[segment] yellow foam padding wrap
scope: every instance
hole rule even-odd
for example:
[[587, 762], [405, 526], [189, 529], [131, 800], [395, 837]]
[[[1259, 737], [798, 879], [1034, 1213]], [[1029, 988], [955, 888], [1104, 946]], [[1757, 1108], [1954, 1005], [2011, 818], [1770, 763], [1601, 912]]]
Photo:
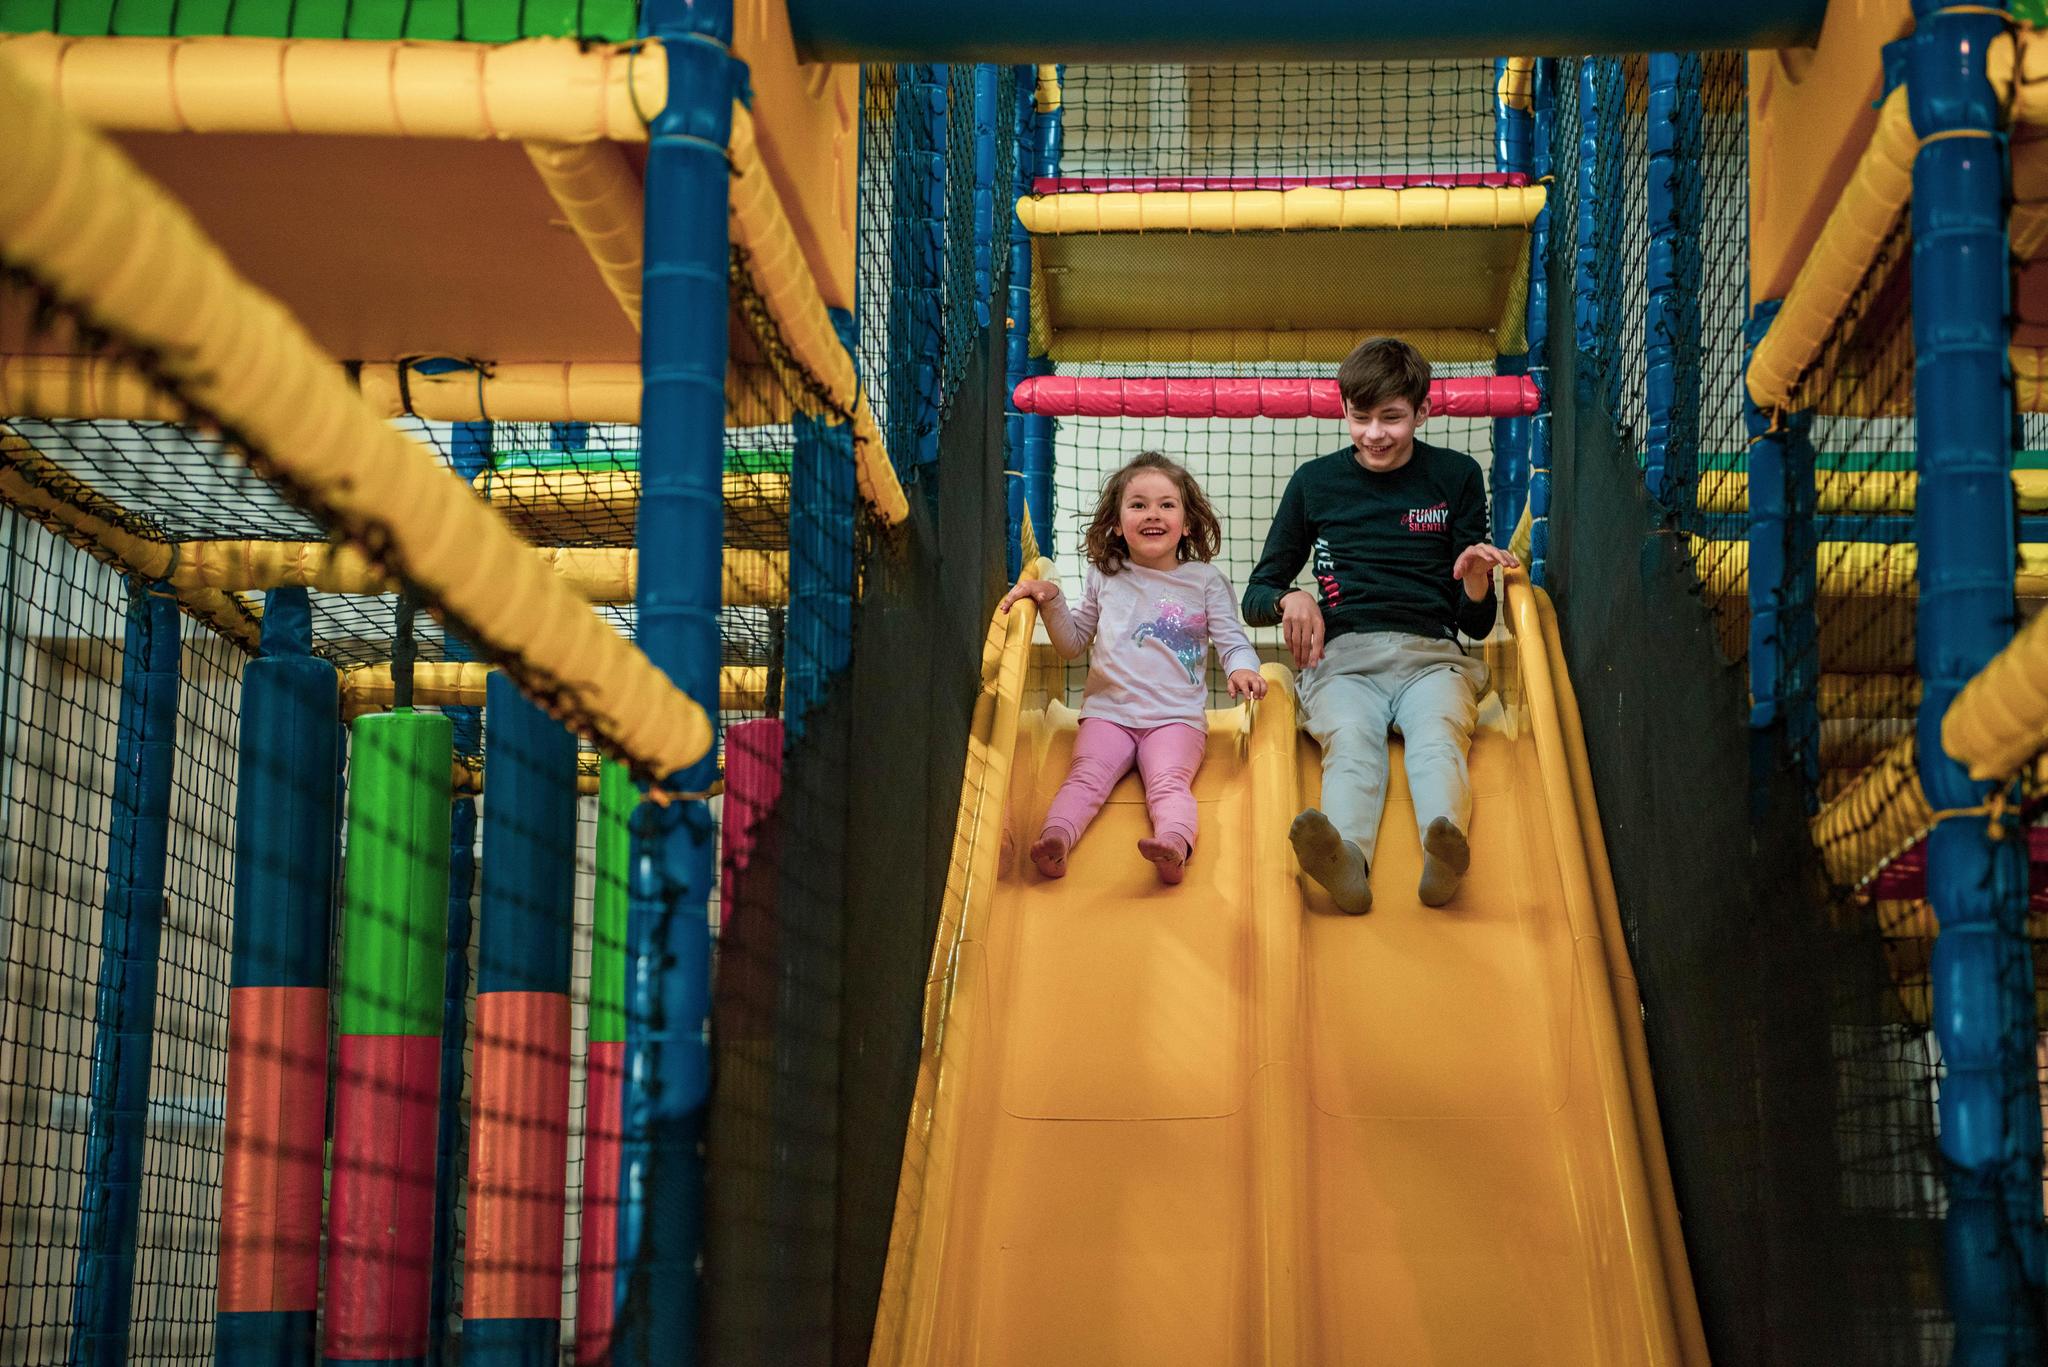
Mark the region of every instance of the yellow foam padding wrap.
[[[640, 488], [638, 471], [628, 470], [507, 469], [486, 471], [474, 478], [473, 485], [520, 533], [541, 544], [555, 544], [573, 535], [589, 536], [594, 520], [604, 519], [624, 531], [636, 520]], [[789, 477], [781, 472], [727, 472], [723, 477], [723, 500], [729, 518], [738, 515], [742, 522], [784, 521], [788, 511]]]
[[648, 122], [667, 99], [665, 53], [656, 40], [625, 46], [588, 45], [562, 38], [538, 38], [503, 44], [240, 37], [69, 37], [29, 34], [0, 38], [0, 51], [28, 81], [54, 93], [66, 111], [104, 130], [129, 132], [274, 133], [581, 143], [599, 141], [644, 142]]
[[1036, 69], [1035, 108], [1038, 113], [1048, 113], [1061, 108], [1062, 90], [1057, 64], [1037, 64]]
[[[1816, 548], [1817, 588], [1820, 595], [1883, 598], [1916, 596], [1917, 547], [1912, 544], [1824, 541]], [[1747, 543], [1714, 541], [1694, 536], [1690, 538], [1693, 560], [1706, 593], [1718, 597], [1745, 597], [1747, 593]], [[2014, 592], [2026, 598], [2048, 597], [2048, 545], [2021, 544]]]
[[[110, 506], [110, 501], [36, 451], [14, 431], [0, 425], [0, 501], [121, 572], [152, 582], [161, 580], [177, 560], [177, 546], [139, 536], [91, 510]], [[260, 642], [260, 620], [252, 606], [235, 594], [207, 587], [173, 585], [171, 589], [182, 610], [253, 654]]]
[[[150, 352], [164, 378], [245, 441], [265, 472], [320, 521], [413, 585], [426, 603], [566, 723], [645, 774], [665, 778], [698, 760], [713, 744], [710, 719], [639, 650], [619, 635], [451, 472], [376, 416], [278, 303], [242, 281], [180, 206], [136, 172], [123, 156], [0, 59], [0, 125], [9, 131], [9, 173], [0, 179], [0, 254], [63, 301], [125, 342]], [[472, 51], [471, 66], [492, 60]]]
[[1912, 165], [1921, 141], [1912, 128], [1905, 89], [1899, 88], [1884, 100], [1872, 138], [1785, 297], [1779, 313], [1752, 355], [1745, 377], [1750, 396], [1764, 409], [1795, 409], [1810, 406], [1814, 390], [1825, 388], [1828, 377], [1813, 375], [1823, 351], [1910, 198]]
[[735, 104], [729, 153], [733, 169], [730, 215], [733, 244], [745, 252], [747, 274], [762, 297], [793, 360], [820, 384], [831, 407], [849, 418], [853, 436], [857, 482], [861, 495], [885, 523], [898, 524], [908, 516], [908, 505], [850, 355], [836, 334], [814, 279], [758, 153], [751, 114]]
[[[422, 706], [485, 706], [487, 681], [494, 667], [478, 661], [418, 662], [413, 666], [413, 703]], [[391, 664], [355, 666], [340, 671], [341, 708], [345, 719], [395, 707], [395, 687]], [[765, 705], [768, 670], [762, 666], [727, 666], [721, 669], [721, 709], [728, 711], [760, 712]]]
[[[242, 592], [293, 586], [331, 593], [372, 596], [397, 592], [400, 582], [353, 544], [267, 541], [194, 541], [181, 544], [167, 574], [173, 587]], [[637, 550], [612, 547], [532, 547], [516, 540], [522, 563], [539, 565], [556, 581], [588, 603], [621, 604], [633, 602], [637, 580]], [[786, 600], [787, 552], [729, 549], [724, 556], [723, 599], [725, 606], [777, 606]], [[502, 519], [491, 513], [492, 522], [502, 527]]]
[[[1145, 329], [1063, 328], [1051, 335], [1046, 356], [1058, 363], [1237, 363], [1286, 362], [1336, 365], [1362, 341], [1375, 336], [1393, 336], [1414, 345], [1433, 363], [1488, 362], [1501, 352], [1493, 333], [1477, 329], [1314, 329], [1275, 331], [1256, 329]], [[1031, 322], [1036, 335], [1042, 311], [1035, 311]]]
[[645, 207], [642, 181], [619, 146], [613, 142], [576, 143], [526, 141], [524, 148], [547, 188], [590, 255], [604, 283], [618, 301], [636, 330], [640, 329]]
[[[1916, 507], [1917, 475], [1909, 472], [1816, 471], [1817, 511], [1823, 514], [1909, 514]], [[1696, 507], [1701, 511], [1715, 513], [1747, 513], [1748, 505], [1747, 478], [1738, 474], [1734, 478], [1718, 477], [1701, 480]], [[2014, 470], [2013, 475], [2016, 502], [2021, 511], [2036, 512], [2048, 510], [2048, 470]]]
[[[474, 797], [483, 794], [485, 770], [483, 759], [479, 756], [457, 755], [451, 764], [451, 795], [455, 797]], [[580, 796], [595, 796], [600, 792], [601, 758], [594, 752], [579, 750], [576, 763], [577, 772], [576, 789]]]
[[1422, 187], [1351, 189], [1306, 187], [1277, 191], [1234, 191], [1070, 193], [1024, 197], [1016, 211], [1026, 229], [1035, 234], [1293, 232], [1528, 227], [1545, 204], [1546, 188], [1537, 185], [1516, 187]]
[[[531, 362], [491, 365], [483, 369], [429, 373], [410, 363], [363, 363], [354, 372], [362, 397], [372, 410], [388, 418], [413, 416], [434, 421], [581, 422], [638, 424], [641, 388], [638, 364], [602, 362]], [[112, 356], [0, 355], [0, 411], [56, 419], [114, 419], [176, 422], [186, 417], [182, 406], [126, 359]], [[796, 411], [786, 388], [765, 365], [735, 361], [728, 366], [726, 381], [727, 427], [746, 428], [788, 423]]]
[[1521, 111], [1530, 111], [1533, 107], [1533, 76], [1535, 59], [1530, 57], [1511, 57], [1504, 60], [1496, 82], [1496, 100], [1506, 107]]
[[2048, 748], [2048, 615], [2036, 616], [1962, 689], [1943, 716], [1941, 735], [1944, 750], [1980, 780], [2001, 779], [2016, 772]]
[[1811, 822], [1812, 837], [1831, 881], [1841, 887], [1859, 887], [1926, 834], [1932, 824], [1932, 812], [1919, 781], [1915, 745], [1910, 735], [1887, 749], [1841, 794], [1825, 806]]

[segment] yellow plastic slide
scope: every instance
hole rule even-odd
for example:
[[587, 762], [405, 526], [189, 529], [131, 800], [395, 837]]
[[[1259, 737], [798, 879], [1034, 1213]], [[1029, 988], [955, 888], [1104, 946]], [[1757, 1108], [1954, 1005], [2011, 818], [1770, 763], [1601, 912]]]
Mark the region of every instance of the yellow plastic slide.
[[1208, 756], [1196, 783], [1203, 833], [1184, 885], [1162, 887], [1134, 847], [1148, 826], [1136, 779], [1126, 779], [1073, 854], [1065, 880], [1045, 881], [1022, 855], [1067, 767], [1076, 719], [1062, 704], [1030, 706], [1033, 622], [1028, 602], [991, 628], [947, 902], [928, 993], [925, 1046], [871, 1364], [875, 1367], [1206, 1367], [1211, 1364], [1569, 1367], [1707, 1363], [1650, 1094], [1634, 985], [1624, 953], [1572, 700], [1547, 601], [1517, 574], [1507, 588], [1510, 635], [1488, 647], [1494, 682], [1472, 750], [1474, 871], [1446, 909], [1418, 904], [1419, 848], [1398, 754], [1367, 918], [1340, 915], [1299, 872], [1285, 837], [1293, 814], [1319, 797], [1318, 752], [1298, 731], [1289, 676], [1273, 665], [1263, 703], [1211, 713]]

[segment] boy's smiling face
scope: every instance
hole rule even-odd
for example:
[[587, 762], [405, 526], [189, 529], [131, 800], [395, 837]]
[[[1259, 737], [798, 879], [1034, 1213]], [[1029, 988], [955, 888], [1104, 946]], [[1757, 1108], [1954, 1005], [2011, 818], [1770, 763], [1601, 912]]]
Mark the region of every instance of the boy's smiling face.
[[1370, 472], [1384, 473], [1400, 468], [1412, 458], [1416, 430], [1429, 413], [1426, 399], [1418, 408], [1404, 397], [1387, 398], [1367, 409], [1346, 404], [1347, 427], [1357, 461]]

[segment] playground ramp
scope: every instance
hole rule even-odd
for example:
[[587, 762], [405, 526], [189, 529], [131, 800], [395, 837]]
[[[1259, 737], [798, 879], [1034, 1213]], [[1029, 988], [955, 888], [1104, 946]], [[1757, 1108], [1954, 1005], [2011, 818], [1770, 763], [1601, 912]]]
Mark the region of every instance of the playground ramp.
[[1056, 883], [1039, 877], [1023, 853], [1069, 761], [1076, 718], [1065, 706], [1028, 707], [1029, 608], [993, 628], [948, 902], [934, 963], [924, 1059], [872, 1363], [886, 1365], [1518, 1364], [1704, 1364], [1706, 1360], [1649, 1089], [1635, 991], [1620, 938], [1572, 701], [1547, 600], [1516, 575], [1507, 598], [1510, 631], [1488, 647], [1495, 680], [1472, 749], [1474, 870], [1452, 906], [1432, 911], [1415, 900], [1420, 855], [1397, 743], [1371, 916], [1347, 918], [1299, 876], [1285, 837], [1293, 814], [1319, 798], [1318, 752], [1299, 732], [1284, 669], [1264, 703], [1210, 713], [1210, 747], [1196, 786], [1203, 833], [1185, 885], [1164, 888], [1133, 849], [1147, 822], [1136, 779], [1124, 780]]

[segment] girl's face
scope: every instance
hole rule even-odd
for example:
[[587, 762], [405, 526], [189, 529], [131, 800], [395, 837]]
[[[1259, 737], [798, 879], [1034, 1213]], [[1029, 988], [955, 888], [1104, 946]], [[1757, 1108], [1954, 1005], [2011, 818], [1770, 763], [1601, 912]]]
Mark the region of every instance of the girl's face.
[[1178, 550], [1185, 533], [1185, 509], [1176, 483], [1164, 473], [1146, 469], [1129, 480], [1124, 488], [1120, 516], [1120, 529], [1130, 552], [1131, 562], [1145, 568], [1166, 569], [1178, 564]]

